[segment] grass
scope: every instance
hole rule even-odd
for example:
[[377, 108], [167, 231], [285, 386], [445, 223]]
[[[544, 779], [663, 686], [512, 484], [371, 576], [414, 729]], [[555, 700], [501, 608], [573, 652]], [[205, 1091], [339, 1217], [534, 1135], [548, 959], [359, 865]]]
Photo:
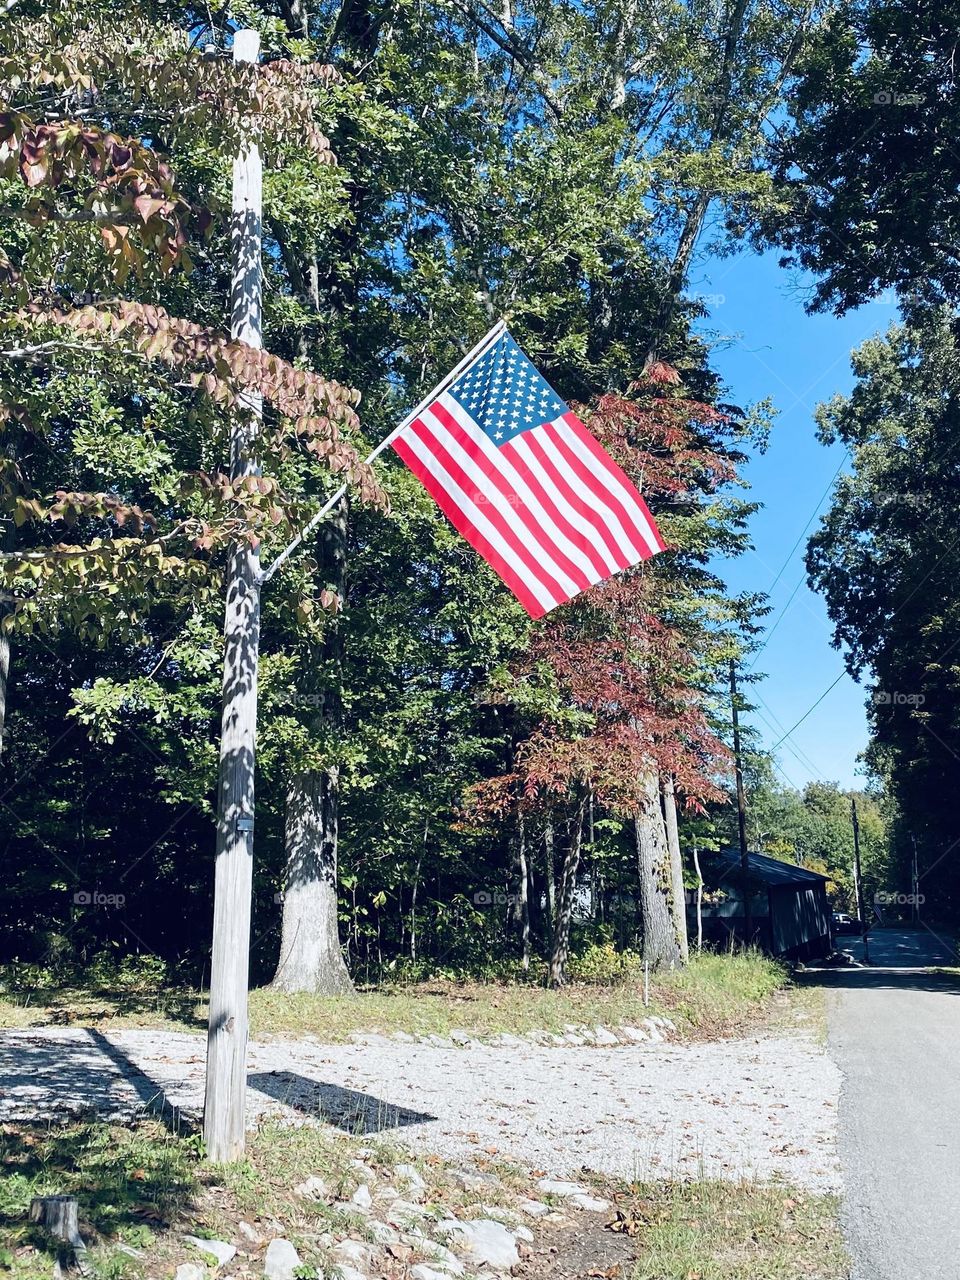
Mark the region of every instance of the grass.
[[[0, 1276], [29, 1280], [50, 1274], [58, 1252], [27, 1219], [31, 1198], [43, 1194], [71, 1194], [78, 1198], [80, 1228], [99, 1280], [131, 1280], [172, 1274], [181, 1261], [203, 1262], [200, 1251], [183, 1240], [184, 1234], [244, 1244], [237, 1225], [247, 1221], [265, 1240], [281, 1234], [295, 1245], [309, 1275], [324, 1267], [330, 1275], [330, 1236], [369, 1236], [369, 1226], [360, 1214], [329, 1203], [300, 1198], [293, 1189], [313, 1173], [322, 1176], [334, 1197], [349, 1198], [359, 1183], [352, 1162], [362, 1144], [366, 1165], [375, 1171], [378, 1181], [391, 1180], [393, 1166], [402, 1160], [414, 1163], [428, 1185], [427, 1207], [436, 1219], [478, 1210], [476, 1196], [455, 1184], [440, 1157], [416, 1157], [377, 1135], [353, 1138], [310, 1125], [286, 1127], [270, 1121], [248, 1136], [246, 1157], [235, 1165], [216, 1167], [202, 1161], [199, 1141], [174, 1137], [158, 1123], [144, 1121], [128, 1128], [89, 1119], [58, 1126], [7, 1125], [0, 1132]], [[483, 1199], [486, 1204], [504, 1204], [516, 1197], [508, 1178], [501, 1187], [484, 1187]], [[262, 1261], [245, 1264], [261, 1275]], [[412, 1248], [409, 1262], [424, 1260]], [[123, 1244], [143, 1256], [132, 1257]], [[529, 1177], [521, 1182], [529, 1193]]]
[[[202, 1163], [198, 1142], [174, 1137], [154, 1121], [123, 1128], [89, 1119], [60, 1126], [7, 1125], [0, 1132], [0, 1275], [29, 1280], [51, 1273], [57, 1253], [26, 1218], [32, 1196], [57, 1192], [78, 1196], [81, 1231], [90, 1247], [90, 1259], [100, 1280], [136, 1280], [173, 1273], [180, 1261], [202, 1262], [202, 1254], [183, 1240], [184, 1233], [238, 1243], [254, 1256], [233, 1263], [228, 1272], [261, 1275], [260, 1249], [243, 1246], [237, 1224], [247, 1221], [264, 1239], [282, 1233], [296, 1245], [306, 1273], [331, 1266], [331, 1238], [369, 1233], [363, 1218], [336, 1205], [297, 1198], [293, 1189], [312, 1173], [322, 1176], [335, 1197], [348, 1197], [359, 1180], [351, 1162], [363, 1145], [364, 1161], [382, 1185], [400, 1159], [413, 1160], [427, 1183], [426, 1207], [434, 1218], [476, 1216], [479, 1201], [509, 1207], [532, 1193], [531, 1174], [490, 1161], [478, 1163], [502, 1180], [475, 1193], [458, 1186], [440, 1156], [411, 1157], [397, 1144], [374, 1137], [352, 1138], [309, 1125], [288, 1128], [270, 1121], [249, 1137], [246, 1158], [235, 1166], [217, 1167]], [[558, 1225], [535, 1223], [536, 1243], [525, 1269], [531, 1280], [559, 1275], [609, 1275], [608, 1262], [620, 1260], [622, 1280], [844, 1280], [848, 1272], [838, 1225], [836, 1200], [778, 1184], [704, 1182], [631, 1184], [598, 1181], [597, 1189], [615, 1202], [616, 1215], [577, 1214]], [[397, 1276], [419, 1257], [414, 1249], [398, 1263]]]
[[684, 1184], [671, 1183], [632, 1187], [619, 1206], [627, 1229], [636, 1232], [633, 1242], [639, 1254], [631, 1280], [775, 1280], [842, 1280], [850, 1274], [838, 1222], [839, 1205], [835, 1197], [808, 1193], [775, 1185], [707, 1181]]
[[[644, 1005], [642, 977], [636, 972], [613, 984], [573, 983], [557, 991], [532, 983], [440, 980], [379, 986], [349, 998], [282, 994], [265, 987], [250, 992], [251, 1033], [255, 1036], [312, 1036], [323, 1041], [338, 1042], [357, 1032], [447, 1034], [457, 1030], [480, 1036], [536, 1030], [559, 1031], [567, 1024], [631, 1025], [652, 1014], [670, 1017], [684, 1035], [710, 1037], [738, 1034], [781, 1012], [785, 993], [792, 988], [786, 968], [757, 953], [727, 955], [705, 954], [693, 957], [686, 969], [650, 977], [650, 1006]], [[206, 999], [201, 993], [152, 986], [111, 988], [109, 984], [24, 992], [11, 983], [0, 994], [0, 1028], [69, 1024], [122, 1027], [158, 1027], [195, 1032], [206, 1026]]]

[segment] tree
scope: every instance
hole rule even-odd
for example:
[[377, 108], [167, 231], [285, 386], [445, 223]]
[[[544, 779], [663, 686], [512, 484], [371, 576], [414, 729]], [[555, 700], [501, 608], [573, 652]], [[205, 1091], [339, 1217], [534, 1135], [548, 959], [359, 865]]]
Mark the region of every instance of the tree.
[[823, 593], [834, 625], [834, 643], [845, 648], [847, 668], [858, 677], [869, 673], [870, 760], [897, 803], [904, 837], [897, 837], [904, 865], [911, 854], [912, 837], [917, 838], [928, 873], [924, 891], [942, 912], [956, 903], [956, 823], [949, 798], [960, 729], [954, 661], [958, 615], [954, 461], [957, 425], [957, 339], [949, 312], [915, 313], [910, 322], [864, 344], [852, 357], [857, 383], [850, 396], [835, 398], [818, 412], [823, 439], [840, 439], [852, 452], [852, 473], [839, 481], [829, 510], [809, 545], [807, 563], [812, 584]]
[[844, 312], [891, 288], [904, 296], [922, 295], [928, 303], [959, 299], [960, 163], [953, 143], [960, 128], [960, 106], [957, 102], [955, 44], [960, 12], [954, 0], [939, 0], [919, 6], [900, 0], [857, 0], [836, 6], [811, 37], [801, 63], [802, 73], [790, 98], [791, 125], [776, 134], [771, 154], [776, 166], [778, 199], [765, 223], [765, 234], [790, 250], [786, 262], [800, 265], [820, 277], [812, 301], [813, 309]]

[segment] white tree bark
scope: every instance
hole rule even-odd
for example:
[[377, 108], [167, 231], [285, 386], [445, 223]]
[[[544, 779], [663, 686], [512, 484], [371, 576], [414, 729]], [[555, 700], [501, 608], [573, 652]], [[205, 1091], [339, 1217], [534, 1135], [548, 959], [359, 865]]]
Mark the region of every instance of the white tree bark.
[[288, 787], [285, 834], [287, 857], [286, 883], [284, 887], [281, 950], [273, 987], [284, 992], [306, 992], [330, 995], [353, 994], [353, 987], [339, 943], [337, 873], [338, 813], [338, 772], [335, 768], [296, 775]]

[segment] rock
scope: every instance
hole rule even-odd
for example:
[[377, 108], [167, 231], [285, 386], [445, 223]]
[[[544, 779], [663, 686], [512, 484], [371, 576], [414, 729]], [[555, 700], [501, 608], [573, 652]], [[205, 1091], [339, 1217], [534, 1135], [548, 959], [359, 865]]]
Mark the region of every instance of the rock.
[[525, 1033], [524, 1038], [531, 1043], [538, 1045], [549, 1045], [553, 1042], [553, 1038], [550, 1033], [544, 1030], [532, 1030]]
[[311, 1175], [302, 1183], [297, 1186], [294, 1193], [301, 1198], [317, 1201], [326, 1200], [330, 1194], [328, 1186], [324, 1179], [317, 1175]]
[[430, 1258], [431, 1262], [435, 1264], [445, 1272], [457, 1276], [462, 1275], [465, 1269], [464, 1265], [450, 1249], [438, 1242], [428, 1239], [424, 1239], [418, 1242], [418, 1246], [422, 1252]]
[[299, 1255], [294, 1247], [287, 1239], [278, 1238], [271, 1241], [267, 1248], [264, 1264], [264, 1274], [265, 1280], [295, 1280], [294, 1272], [302, 1265]]
[[519, 1217], [517, 1213], [511, 1209], [501, 1206], [482, 1204], [481, 1208], [484, 1215], [496, 1221], [502, 1222], [504, 1225], [511, 1226], [515, 1224], [519, 1221]]
[[450, 1039], [453, 1044], [459, 1047], [466, 1047], [471, 1046], [476, 1043], [473, 1037], [467, 1032], [460, 1030], [455, 1030], [450, 1033]]
[[587, 1043], [592, 1044], [596, 1042], [595, 1033], [588, 1028], [584, 1027], [578, 1029], [577, 1034]]
[[629, 1041], [633, 1043], [643, 1043], [647, 1041], [648, 1037], [646, 1032], [636, 1027], [623, 1025], [619, 1029], [622, 1035]]
[[520, 1261], [514, 1237], [501, 1223], [488, 1219], [475, 1219], [465, 1223], [458, 1224], [452, 1234], [456, 1242], [466, 1254], [468, 1261], [508, 1271]]
[[394, 1041], [409, 1044], [416, 1043], [416, 1038], [412, 1035], [401, 1030], [393, 1033], [392, 1038]]
[[520, 1209], [529, 1216], [535, 1218], [539, 1218], [544, 1216], [550, 1212], [550, 1207], [542, 1202], [537, 1200], [524, 1200], [520, 1202]]
[[217, 1260], [217, 1266], [221, 1266], [231, 1261], [237, 1252], [236, 1247], [225, 1242], [213, 1239], [203, 1239], [190, 1235], [185, 1235], [184, 1240]]
[[206, 1280], [206, 1268], [197, 1265], [193, 1263], [185, 1263], [178, 1266], [175, 1275], [175, 1280]]
[[491, 1043], [500, 1047], [523, 1047], [524, 1042], [520, 1038], [509, 1033], [499, 1033]]
[[370, 1268], [373, 1261], [374, 1251], [371, 1246], [359, 1240], [349, 1238], [340, 1241], [333, 1247], [332, 1252], [338, 1264], [345, 1264], [362, 1270]]
[[430, 1044], [436, 1047], [445, 1048], [451, 1047], [451, 1041], [447, 1038], [435, 1033], [432, 1033], [425, 1037], [425, 1042]]
[[655, 1042], [662, 1042], [664, 1038], [657, 1021], [655, 1021], [653, 1017], [649, 1017], [642, 1020], [642, 1025], [646, 1029], [648, 1040]]
[[415, 1219], [424, 1215], [424, 1210], [421, 1206], [405, 1200], [397, 1199], [391, 1206], [386, 1215], [387, 1222], [395, 1226], [405, 1226], [410, 1218]]
[[340, 1280], [369, 1280], [366, 1273], [348, 1265], [338, 1264], [336, 1268], [336, 1272]]
[[543, 1193], [565, 1198], [570, 1196], [586, 1194], [585, 1188], [576, 1183], [553, 1180], [548, 1178], [541, 1178], [537, 1183], [538, 1189]]
[[453, 1175], [454, 1180], [466, 1191], [481, 1191], [492, 1186], [500, 1186], [499, 1180], [495, 1175], [467, 1170], [456, 1170]]
[[449, 1280], [449, 1272], [437, 1270], [426, 1264], [420, 1263], [410, 1268], [409, 1274], [410, 1280]]
[[605, 1212], [610, 1210], [612, 1204], [607, 1200], [591, 1196], [586, 1194], [577, 1194], [569, 1197], [569, 1203], [582, 1210], [593, 1212]]
[[350, 1163], [356, 1175], [360, 1180], [369, 1184], [376, 1180], [376, 1175], [361, 1159], [353, 1159]]
[[371, 1220], [369, 1226], [370, 1233], [376, 1244], [383, 1245], [395, 1244], [399, 1241], [399, 1235], [395, 1228], [388, 1224], [377, 1220]]
[[351, 1197], [351, 1203], [354, 1207], [364, 1211], [370, 1210], [372, 1203], [372, 1196], [369, 1187], [363, 1182], [355, 1191]]
[[594, 1035], [595, 1041], [598, 1045], [607, 1046], [619, 1045], [619, 1041], [616, 1035], [606, 1028], [598, 1025], [594, 1029]]
[[408, 1188], [419, 1190], [424, 1190], [427, 1185], [420, 1173], [412, 1164], [406, 1163], [396, 1165], [393, 1171], [395, 1177]]
[[568, 1032], [564, 1038], [564, 1042], [566, 1045], [579, 1047], [584, 1045], [588, 1042], [583, 1037], [573, 1032]]
[[384, 1204], [389, 1204], [401, 1198], [399, 1192], [392, 1186], [387, 1185], [380, 1188], [377, 1193], [377, 1201]]
[[526, 1243], [534, 1243], [534, 1237], [533, 1232], [527, 1227], [523, 1225], [519, 1225], [513, 1228], [512, 1233], [515, 1239], [520, 1240]]
[[238, 1234], [243, 1238], [245, 1242], [255, 1248], [257, 1248], [263, 1243], [264, 1237], [250, 1224], [245, 1221], [240, 1220], [237, 1225]]

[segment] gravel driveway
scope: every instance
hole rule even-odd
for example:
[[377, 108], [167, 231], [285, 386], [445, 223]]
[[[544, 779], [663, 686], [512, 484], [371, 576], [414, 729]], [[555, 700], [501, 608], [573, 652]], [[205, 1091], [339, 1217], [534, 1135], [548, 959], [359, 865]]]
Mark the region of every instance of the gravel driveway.
[[[582, 1168], [630, 1176], [782, 1177], [815, 1190], [837, 1190], [836, 1122], [839, 1076], [832, 1062], [809, 1035], [800, 1033], [707, 1043], [568, 1048], [472, 1046], [460, 1049], [378, 1040], [360, 1045], [329, 1045], [303, 1039], [250, 1045], [248, 1108], [250, 1119], [277, 1111], [292, 1119], [318, 1115], [350, 1132], [388, 1131], [408, 1143], [460, 1160], [491, 1153], [560, 1176], [576, 1175]], [[202, 1101], [205, 1041], [189, 1034], [132, 1030], [43, 1029], [0, 1033], [0, 1120], [56, 1116], [89, 1106], [118, 1119], [131, 1115], [160, 1093], [174, 1107], [199, 1112]]]

